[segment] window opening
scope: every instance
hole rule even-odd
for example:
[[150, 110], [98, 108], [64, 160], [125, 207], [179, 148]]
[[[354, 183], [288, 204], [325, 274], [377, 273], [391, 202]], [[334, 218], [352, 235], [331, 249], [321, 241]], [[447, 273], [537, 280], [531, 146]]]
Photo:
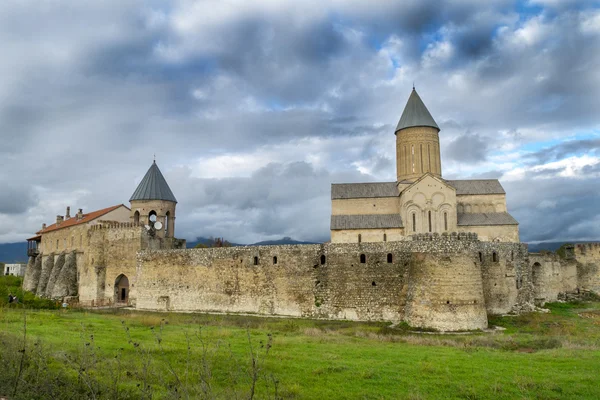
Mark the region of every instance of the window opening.
[[429, 228], [429, 232], [432, 232], [432, 222], [431, 211], [428, 211], [428, 218]]
[[444, 212], [444, 230], [447, 231], [448, 229], [448, 223], [447, 212]]
[[387, 256], [387, 263], [392, 263], [393, 261], [393, 257], [392, 253], [388, 253]]
[[278, 260], [277, 261], [277, 256], [274, 256], [273, 259], [273, 263], [274, 265], [277, 264]]
[[408, 173], [408, 160], [407, 149], [405, 145], [404, 148], [404, 172], [405, 174]]
[[420, 157], [421, 171], [419, 172], [423, 173], [424, 172], [423, 169], [423, 147], [421, 143], [420, 148]]
[[165, 225], [165, 229], [164, 227], [165, 233], [165, 237], [168, 237], [169, 232], [169, 228], [170, 212], [168, 211], [165, 216], [165, 222], [164, 220]]
[[428, 149], [428, 164], [429, 172], [431, 172], [432, 171], [431, 166], [431, 157], [430, 146], [429, 144], [427, 145]]
[[375, 287], [376, 285], [375, 281], [372, 281], [372, 286]]
[[362, 239], [362, 238], [361, 234], [358, 234], [358, 243], [361, 243]]
[[387, 234], [384, 233], [383, 236], [383, 241], [386, 242], [387, 240]]
[[416, 213], [413, 213], [412, 216], [412, 231], [415, 232], [416, 232]]
[[325, 255], [321, 255], [320, 260], [321, 265], [324, 265], [326, 262], [326, 257]]
[[479, 258], [481, 263], [483, 263], [483, 256], [482, 252], [479, 252]]
[[493, 262], [498, 262], [498, 256], [496, 252], [493, 252]]
[[134, 216], [134, 222], [136, 225], [140, 223], [139, 222], [140, 215], [139, 211], [135, 211]]
[[415, 168], [414, 151], [414, 145], [411, 145], [411, 156], [412, 172], [413, 173], [415, 172]]
[[255, 256], [254, 259], [254, 265], [258, 265], [258, 261], [259, 261], [257, 256]]
[[361, 254], [360, 257], [360, 263], [366, 263], [366, 258], [365, 254]]

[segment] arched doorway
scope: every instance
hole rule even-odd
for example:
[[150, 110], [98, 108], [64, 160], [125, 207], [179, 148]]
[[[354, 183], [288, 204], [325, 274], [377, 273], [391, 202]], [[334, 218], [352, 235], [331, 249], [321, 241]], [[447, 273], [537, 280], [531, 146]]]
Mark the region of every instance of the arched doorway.
[[136, 210], [134, 214], [134, 224], [137, 225], [139, 224], [140, 216], [140, 215], [139, 211]]
[[116, 278], [115, 283], [115, 303], [123, 303], [127, 304], [129, 296], [129, 281], [126, 275], [122, 274]]

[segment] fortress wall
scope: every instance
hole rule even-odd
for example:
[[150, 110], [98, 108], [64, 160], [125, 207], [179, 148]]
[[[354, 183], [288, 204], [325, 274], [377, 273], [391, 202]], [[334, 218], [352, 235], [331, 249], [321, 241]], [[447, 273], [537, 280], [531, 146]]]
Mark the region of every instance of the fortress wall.
[[474, 255], [482, 267], [482, 274], [486, 309], [489, 314], [504, 314], [513, 311], [517, 305], [533, 304], [533, 293], [529, 282], [530, 271], [527, 261], [527, 246], [519, 243], [504, 243], [482, 242]]
[[39, 282], [39, 277], [41, 273], [41, 268], [42, 252], [35, 257], [29, 257], [28, 264], [26, 269], [24, 278], [23, 283], [23, 289], [26, 291], [36, 292], [35, 291]]
[[135, 277], [136, 263], [136, 252], [142, 248], [143, 236], [147, 236], [142, 226], [130, 223], [107, 223], [107, 224], [91, 226], [88, 233], [90, 244], [85, 255], [78, 261], [79, 283], [79, 302], [84, 305], [96, 305], [111, 304], [114, 300], [114, 284], [116, 279], [120, 274], [124, 274], [131, 280]]
[[408, 288], [405, 320], [410, 326], [422, 328], [430, 328], [446, 331], [483, 329], [487, 328], [487, 317], [484, 300], [481, 268], [473, 254], [459, 253], [434, 254], [428, 253], [412, 253], [410, 263]]
[[[485, 300], [491, 296], [488, 289], [493, 283], [485, 284], [477, 254], [480, 250], [491, 256], [493, 249], [502, 257], [508, 257], [512, 250], [514, 259], [521, 259], [525, 246], [509, 243], [483, 243], [473, 240], [439, 237], [435, 239], [379, 243], [241, 247], [158, 251], [148, 250], [137, 253], [137, 275], [133, 278], [137, 308], [152, 310], [240, 312], [336, 319], [401, 321], [404, 317], [408, 298], [412, 301], [410, 319], [418, 326], [433, 327], [440, 329], [477, 329], [486, 325], [481, 316], [485, 314]], [[514, 289], [513, 301], [529, 301], [531, 297]], [[515, 269], [527, 275], [527, 263], [520, 261]], [[503, 307], [509, 311], [517, 306], [504, 299]], [[422, 304], [416, 294], [424, 291], [428, 294]], [[427, 257], [415, 258], [414, 253], [426, 253]], [[449, 299], [454, 307], [446, 307]], [[443, 322], [432, 326], [437, 319]], [[507, 278], [503, 275], [500, 280], [504, 282]], [[259, 261], [254, 265], [254, 256]], [[392, 258], [388, 264], [388, 253]], [[325, 256], [323, 265], [320, 257]], [[515, 277], [509, 279], [514, 283]]]
[[346, 230], [331, 230], [331, 243], [358, 243], [358, 235], [361, 234], [361, 242], [383, 242], [384, 233], [388, 242], [409, 240], [409, 238], [405, 237], [403, 228], [398, 228], [394, 229], [368, 229]]
[[585, 243], [575, 245], [575, 257], [578, 263], [578, 283], [580, 288], [591, 290], [600, 295], [600, 243]]
[[532, 272], [532, 280], [534, 288], [534, 296], [536, 304], [542, 306], [544, 303], [558, 300], [558, 295], [562, 293], [574, 291], [578, 288], [577, 267], [577, 263], [573, 260], [565, 260], [553, 253], [529, 253], [529, 262]]
[[[318, 312], [317, 299], [326, 282], [320, 287], [316, 283], [322, 249], [321, 245], [305, 245], [303, 246], [272, 246], [217, 248], [161, 251], [147, 251], [138, 253], [137, 288], [137, 296], [136, 307], [142, 309], [157, 309], [179, 311], [206, 311], [243, 312], [299, 316], [311, 316]], [[253, 258], [257, 256], [257, 266]], [[273, 257], [278, 257], [275, 265]]]

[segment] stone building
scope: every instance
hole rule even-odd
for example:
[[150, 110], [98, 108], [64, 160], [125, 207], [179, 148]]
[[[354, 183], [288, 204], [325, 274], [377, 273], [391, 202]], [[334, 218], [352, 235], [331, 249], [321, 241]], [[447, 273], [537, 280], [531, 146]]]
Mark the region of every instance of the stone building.
[[23, 276], [25, 275], [27, 265], [23, 263], [15, 263], [13, 264], [4, 264], [4, 275]]
[[131, 209], [122, 204], [87, 213], [80, 209], [74, 216], [70, 216], [70, 207], [67, 207], [65, 216], [58, 215], [54, 224], [48, 225], [44, 224], [34, 237], [28, 239], [29, 270], [24, 279], [24, 288], [39, 295], [55, 298], [76, 296], [80, 304], [95, 305], [121, 303], [126, 305], [129, 301], [130, 279], [135, 273], [137, 252], [146, 249], [168, 249], [185, 247], [185, 242], [174, 238], [174, 226], [177, 201], [157, 165], [154, 161], [130, 198]]
[[29, 260], [23, 285], [25, 289], [40, 295], [86, 306], [129, 306], [137, 309], [183, 312], [234, 312], [331, 319], [404, 321], [414, 327], [447, 331], [485, 329], [488, 315], [535, 310], [535, 306], [563, 297], [568, 293], [600, 292], [600, 244], [578, 244], [561, 258], [553, 254], [529, 254], [526, 244], [519, 242], [517, 222], [507, 213], [505, 193], [498, 180], [446, 180], [442, 178], [437, 125], [414, 89], [396, 130], [397, 182], [332, 185], [331, 243], [316, 245], [244, 246], [227, 248], [185, 249], [185, 241], [174, 238], [177, 201], [157, 165], [153, 163], [131, 197], [129, 208], [122, 204], [85, 214], [82, 209], [72, 218], [68, 207], [67, 213], [29, 239]]
[[414, 88], [395, 130], [396, 142], [396, 182], [345, 184], [332, 184], [331, 193], [332, 205], [331, 228], [331, 243], [380, 242], [406, 240], [412, 235], [422, 233], [475, 232], [482, 241], [519, 242], [518, 223], [507, 211], [505, 190], [497, 179], [477, 180], [447, 180], [442, 178], [442, 169], [439, 136], [440, 129]]

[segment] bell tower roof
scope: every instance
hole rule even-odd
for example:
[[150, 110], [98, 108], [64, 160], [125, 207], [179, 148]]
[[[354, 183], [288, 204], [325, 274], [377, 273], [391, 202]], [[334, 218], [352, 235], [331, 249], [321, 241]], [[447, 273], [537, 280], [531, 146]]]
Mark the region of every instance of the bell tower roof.
[[416, 91], [414, 86], [395, 131], [396, 133], [401, 130], [406, 128], [423, 126], [436, 128], [439, 132], [440, 129]]
[[145, 175], [132, 195], [129, 201], [140, 200], [160, 200], [169, 201], [177, 203], [177, 201], [155, 161], [153, 163]]

